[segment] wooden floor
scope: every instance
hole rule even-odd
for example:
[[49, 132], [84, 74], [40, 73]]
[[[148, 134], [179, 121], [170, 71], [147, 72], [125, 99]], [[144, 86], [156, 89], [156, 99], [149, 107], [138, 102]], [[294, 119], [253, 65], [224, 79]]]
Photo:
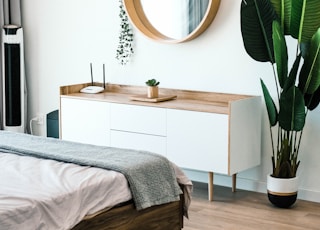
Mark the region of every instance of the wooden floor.
[[316, 203], [299, 200], [289, 209], [283, 209], [277, 208], [270, 204], [266, 194], [252, 192], [239, 190], [233, 194], [229, 188], [214, 186], [214, 201], [210, 202], [207, 198], [208, 197], [206, 187], [202, 184], [195, 183], [192, 202], [189, 211], [189, 220], [185, 218], [184, 223], [184, 230], [199, 230], [232, 229], [239, 230], [243, 229], [262, 230], [276, 230], [280, 229], [301, 230], [311, 229], [320, 230], [320, 203]]

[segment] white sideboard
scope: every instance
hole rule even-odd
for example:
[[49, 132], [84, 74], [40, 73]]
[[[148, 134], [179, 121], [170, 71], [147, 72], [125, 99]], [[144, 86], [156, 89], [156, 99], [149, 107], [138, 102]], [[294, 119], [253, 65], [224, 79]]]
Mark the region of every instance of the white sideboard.
[[209, 178], [209, 199], [213, 200], [213, 173], [226, 174], [234, 177], [232, 187], [234, 192], [236, 185], [236, 173], [251, 168], [260, 164], [261, 120], [261, 96], [254, 96], [171, 89], [160, 89], [160, 95], [177, 95], [176, 99], [157, 103], [136, 101], [130, 100], [131, 95], [145, 95], [145, 87], [107, 84], [105, 92], [98, 94], [87, 94], [79, 93], [80, 89], [89, 84], [80, 84], [78, 85], [64, 86], [60, 87], [60, 137], [65, 140], [116, 147], [151, 151], [165, 156], [174, 163], [183, 168], [208, 172]]

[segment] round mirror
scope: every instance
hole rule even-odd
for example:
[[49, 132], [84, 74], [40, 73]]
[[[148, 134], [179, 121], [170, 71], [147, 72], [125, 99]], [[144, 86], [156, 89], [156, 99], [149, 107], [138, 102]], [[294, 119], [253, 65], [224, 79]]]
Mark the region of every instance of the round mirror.
[[212, 22], [218, 10], [220, 4], [220, 0], [141, 0], [123, 0], [127, 13], [133, 24], [139, 31], [149, 38], [158, 41], [170, 43], [177, 43], [191, 40], [203, 33]]

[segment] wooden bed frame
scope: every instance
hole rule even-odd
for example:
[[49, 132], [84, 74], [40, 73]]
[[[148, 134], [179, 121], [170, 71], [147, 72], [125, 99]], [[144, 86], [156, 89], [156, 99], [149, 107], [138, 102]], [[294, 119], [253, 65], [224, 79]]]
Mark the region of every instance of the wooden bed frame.
[[75, 226], [72, 230], [139, 230], [143, 229], [162, 230], [166, 229], [175, 230], [181, 230], [183, 227], [184, 201], [183, 193], [180, 197], [180, 201], [173, 202], [166, 204], [155, 206], [139, 211], [136, 210], [133, 203], [128, 204], [118, 207], [116, 207], [101, 213], [91, 218], [83, 220]]

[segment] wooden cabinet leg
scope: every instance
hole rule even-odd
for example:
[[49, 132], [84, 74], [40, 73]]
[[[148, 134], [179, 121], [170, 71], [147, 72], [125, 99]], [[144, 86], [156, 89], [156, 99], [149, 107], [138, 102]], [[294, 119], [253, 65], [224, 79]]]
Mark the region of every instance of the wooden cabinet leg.
[[237, 174], [233, 174], [232, 177], [232, 192], [236, 192], [236, 182]]
[[214, 191], [213, 186], [214, 175], [213, 172], [209, 172], [208, 175], [209, 176], [208, 181], [208, 197], [209, 201], [213, 201], [213, 189]]

